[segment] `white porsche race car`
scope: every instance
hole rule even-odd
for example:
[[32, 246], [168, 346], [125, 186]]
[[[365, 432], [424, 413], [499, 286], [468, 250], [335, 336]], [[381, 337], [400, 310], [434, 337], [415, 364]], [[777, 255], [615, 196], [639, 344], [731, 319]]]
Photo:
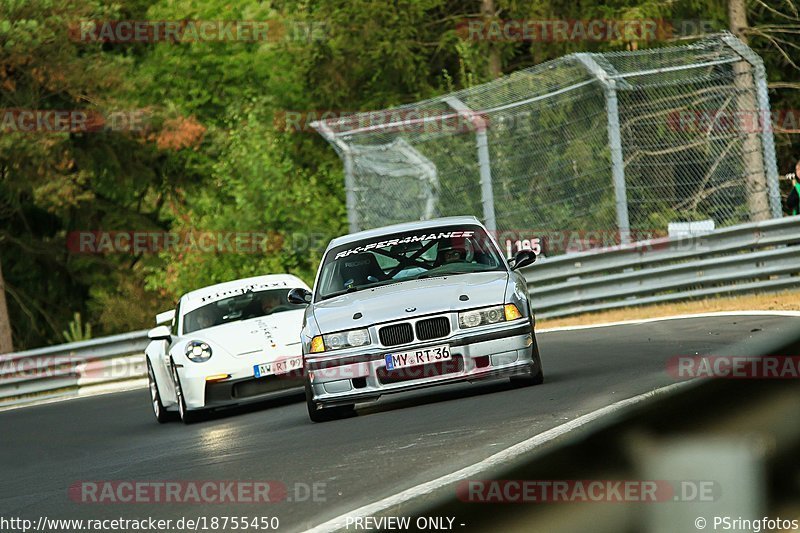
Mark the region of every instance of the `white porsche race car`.
[[157, 420], [163, 422], [180, 417], [186, 424], [199, 418], [208, 410], [266, 399], [296, 391], [302, 391], [302, 350], [300, 338], [305, 305], [289, 303], [287, 297], [288, 291], [298, 288], [308, 289], [307, 285], [295, 276], [282, 274], [260, 276], [223, 283], [189, 292], [180, 298], [176, 309], [156, 316], [157, 327], [147, 333], [151, 341], [145, 351], [147, 371], [152, 407]]

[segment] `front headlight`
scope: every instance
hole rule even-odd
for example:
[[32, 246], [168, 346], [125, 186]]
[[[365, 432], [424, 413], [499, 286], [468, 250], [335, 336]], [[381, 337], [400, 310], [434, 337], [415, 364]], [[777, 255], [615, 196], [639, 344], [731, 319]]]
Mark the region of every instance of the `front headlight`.
[[459, 315], [459, 325], [462, 329], [498, 323], [505, 321], [504, 305], [462, 312]]
[[187, 358], [194, 362], [200, 363], [209, 360], [212, 355], [212, 350], [208, 343], [201, 341], [191, 341], [186, 345], [185, 354]]
[[476, 309], [458, 314], [458, 324], [461, 329], [472, 328], [480, 326], [487, 326], [490, 324], [496, 324], [500, 322], [510, 322], [523, 317], [516, 305], [512, 304], [498, 305], [481, 309]]
[[341, 349], [364, 346], [370, 344], [371, 340], [367, 329], [358, 329], [335, 333], [322, 335], [322, 346], [320, 351]]

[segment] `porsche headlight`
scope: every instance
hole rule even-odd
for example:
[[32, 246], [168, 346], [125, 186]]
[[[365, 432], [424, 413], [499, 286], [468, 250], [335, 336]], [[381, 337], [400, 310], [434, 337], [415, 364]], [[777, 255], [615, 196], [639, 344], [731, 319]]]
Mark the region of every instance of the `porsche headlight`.
[[194, 362], [200, 363], [209, 360], [212, 355], [212, 350], [208, 343], [201, 341], [191, 341], [186, 345], [185, 354], [187, 358]]
[[481, 309], [467, 311], [459, 313], [459, 325], [462, 329], [498, 323], [505, 321], [505, 317], [504, 306], [494, 306]]
[[367, 329], [356, 329], [347, 331], [323, 335], [323, 341], [325, 350], [334, 350], [347, 348], [364, 346], [370, 344], [371, 340]]

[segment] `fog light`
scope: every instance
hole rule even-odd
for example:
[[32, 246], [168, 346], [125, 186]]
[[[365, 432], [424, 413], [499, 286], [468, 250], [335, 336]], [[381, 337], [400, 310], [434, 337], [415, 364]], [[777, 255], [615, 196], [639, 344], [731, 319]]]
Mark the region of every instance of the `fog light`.
[[209, 382], [214, 382], [224, 380], [230, 378], [230, 374], [215, 374], [206, 377], [206, 381]]

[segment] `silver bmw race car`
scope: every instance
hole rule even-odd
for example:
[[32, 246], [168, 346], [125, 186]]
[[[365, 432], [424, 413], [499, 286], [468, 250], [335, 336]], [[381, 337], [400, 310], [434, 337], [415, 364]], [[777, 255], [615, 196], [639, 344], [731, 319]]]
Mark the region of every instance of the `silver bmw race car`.
[[347, 415], [357, 402], [378, 399], [381, 395], [440, 384], [503, 377], [529, 384], [543, 383], [543, 372], [534, 331], [534, 321], [524, 277], [515, 270], [536, 261], [533, 251], [522, 250], [508, 263], [484, 227], [473, 217], [451, 217], [368, 230], [334, 239], [328, 246], [318, 270], [313, 292], [300, 288], [288, 292], [289, 302], [307, 304], [302, 332], [306, 400], [310, 419], [319, 422]]

